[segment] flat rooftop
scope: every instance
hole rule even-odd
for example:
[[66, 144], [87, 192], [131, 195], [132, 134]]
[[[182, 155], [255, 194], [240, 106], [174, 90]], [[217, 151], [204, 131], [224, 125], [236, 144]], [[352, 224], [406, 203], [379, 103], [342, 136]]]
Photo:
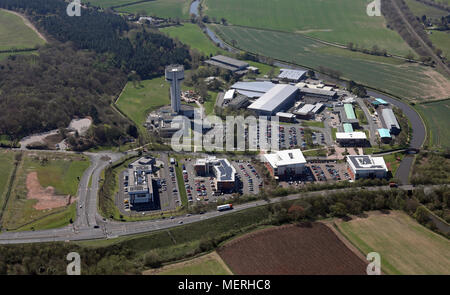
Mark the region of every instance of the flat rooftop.
[[306, 160], [301, 150], [299, 149], [294, 149], [290, 150], [287, 150], [279, 151], [275, 153], [268, 154], [264, 154], [264, 157], [271, 166], [275, 168], [282, 166], [285, 166], [301, 164], [306, 164]]
[[355, 171], [360, 170], [382, 170], [386, 171], [388, 170], [384, 160], [383, 157], [373, 157], [369, 155], [348, 155], [347, 158], [347, 162]]
[[343, 132], [337, 132], [336, 135], [336, 139], [343, 139], [341, 140], [350, 139], [361, 139], [359, 140], [367, 139], [367, 137], [365, 133], [363, 132], [353, 132], [349, 133]]
[[272, 88], [248, 107], [250, 109], [259, 111], [272, 112], [280, 105], [283, 103], [299, 90], [294, 86], [286, 84], [278, 84]]
[[344, 104], [344, 108], [346, 115], [347, 119], [351, 120], [355, 120], [356, 118], [355, 111], [354, 113], [353, 105], [351, 104]]

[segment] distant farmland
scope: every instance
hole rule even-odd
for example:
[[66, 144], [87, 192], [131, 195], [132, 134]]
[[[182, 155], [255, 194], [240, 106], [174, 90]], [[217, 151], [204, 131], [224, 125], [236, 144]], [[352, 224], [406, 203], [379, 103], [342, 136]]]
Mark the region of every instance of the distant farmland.
[[33, 48], [37, 45], [41, 45], [46, 42], [40, 38], [30, 27], [28, 27], [20, 17], [9, 12], [4, 10], [0, 10], [0, 50], [7, 50], [18, 49]]
[[218, 53], [223, 54], [224, 50], [223, 50], [218, 47], [205, 35], [197, 24], [185, 23], [181, 26], [177, 26], [167, 27], [159, 30], [167, 34], [172, 38], [177, 38], [181, 42], [188, 45], [192, 48], [195, 48], [207, 56], [211, 54], [215, 55]]
[[135, 13], [144, 12], [148, 15], [153, 16], [153, 15], [166, 18], [172, 18], [189, 19], [189, 6], [191, 1], [187, 0], [153, 0], [155, 1], [150, 1], [126, 6], [115, 9], [120, 12]]
[[382, 214], [374, 212], [367, 218], [359, 218], [346, 222], [338, 222], [338, 226], [345, 236], [365, 254], [372, 252], [378, 252], [381, 257], [381, 267], [383, 271], [389, 274], [442, 274], [450, 275], [450, 244], [449, 240], [429, 230], [404, 213], [399, 211], [391, 211], [390, 214]]
[[396, 32], [386, 28], [384, 17], [369, 17], [366, 13], [367, 1], [361, 0], [283, 0], [274, 1], [270, 0], [206, 0], [206, 8], [203, 13], [218, 20], [224, 17], [230, 24], [258, 28], [278, 30], [304, 34], [320, 39], [345, 45], [350, 41], [370, 50], [374, 44], [381, 48], [385, 48], [390, 53], [402, 55], [406, 55], [411, 49]]
[[393, 94], [409, 100], [422, 100], [436, 98], [447, 98], [450, 87], [450, 81], [429, 67], [420, 66], [413, 64], [403, 63], [391, 58], [365, 55], [347, 50], [326, 45], [297, 34], [254, 29], [232, 26], [214, 25], [213, 28], [230, 44], [235, 43], [238, 48], [251, 52], [316, 69], [321, 66], [341, 71], [344, 77]]
[[431, 130], [431, 134], [432, 144], [444, 148], [450, 148], [450, 100], [442, 101], [424, 104], [420, 104], [416, 105], [419, 110], [425, 115], [428, 125]]
[[245, 235], [227, 243], [222, 247], [218, 249], [218, 253], [234, 273], [238, 275], [254, 275], [289, 274], [304, 275], [327, 274], [365, 274], [367, 263], [350, 250], [326, 225], [319, 223], [313, 223], [311, 227], [287, 226], [269, 228]]

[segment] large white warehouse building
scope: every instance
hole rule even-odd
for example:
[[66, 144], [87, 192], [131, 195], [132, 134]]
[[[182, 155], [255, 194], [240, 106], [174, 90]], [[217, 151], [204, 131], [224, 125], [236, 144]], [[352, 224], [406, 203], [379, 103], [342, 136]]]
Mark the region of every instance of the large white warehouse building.
[[282, 111], [288, 108], [295, 103], [295, 101], [299, 93], [299, 89], [294, 86], [286, 84], [278, 84], [272, 88], [249, 106], [248, 109], [255, 111], [259, 115], [264, 115], [269, 116], [274, 115], [278, 112]]

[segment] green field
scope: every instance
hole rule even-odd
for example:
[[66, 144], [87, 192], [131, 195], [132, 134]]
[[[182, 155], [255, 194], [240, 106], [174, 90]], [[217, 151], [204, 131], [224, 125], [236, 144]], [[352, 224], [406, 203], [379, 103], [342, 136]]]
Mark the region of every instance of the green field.
[[448, 94], [446, 86], [450, 87], [450, 81], [435, 71], [427, 67], [405, 63], [399, 64], [393, 63], [394, 58], [378, 57], [366, 60], [363, 55], [343, 49], [332, 47], [293, 33], [278, 32], [231, 26], [213, 25], [213, 29], [230, 44], [233, 39], [240, 49], [285, 61], [294, 63], [315, 69], [321, 66], [337, 70], [341, 72], [344, 78], [351, 79], [358, 82], [393, 94], [409, 100], [422, 100], [432, 98], [445, 98]]
[[27, 48], [33, 48], [37, 45], [41, 45], [45, 43], [32, 29], [28, 27], [20, 17], [4, 10], [0, 10], [0, 50], [22, 49]]
[[450, 58], [450, 33], [448, 32], [438, 31], [432, 30], [434, 31], [430, 31], [432, 35], [428, 35], [434, 46], [442, 50], [443, 52], [443, 56]]
[[4, 194], [6, 193], [7, 185], [11, 175], [14, 165], [14, 155], [15, 153], [10, 151], [4, 150], [0, 150], [0, 206], [2, 206], [4, 201]]
[[427, 126], [430, 129], [428, 133], [431, 138], [431, 143], [435, 146], [445, 148], [450, 148], [450, 119], [449, 115], [450, 109], [450, 99], [442, 101], [424, 104], [420, 104], [416, 105], [416, 106], [422, 114], [424, 114], [426, 120]]
[[278, 30], [304, 34], [323, 40], [346, 45], [349, 41], [365, 48], [371, 48], [374, 44], [381, 48], [385, 48], [389, 52], [394, 54], [405, 55], [411, 50], [399, 35], [395, 32], [386, 28], [384, 17], [369, 17], [366, 13], [367, 2], [362, 0], [318, 0], [279, 0], [275, 1], [267, 0], [206, 0], [206, 8], [203, 13], [218, 20], [224, 17], [230, 24], [258, 28]]
[[26, 230], [31, 228], [40, 229], [56, 228], [68, 224], [71, 217], [74, 221], [76, 214], [76, 204], [52, 209], [38, 210], [33, 207], [37, 200], [27, 198], [27, 189], [26, 180], [29, 173], [33, 172], [37, 172], [39, 183], [43, 189], [51, 185], [55, 190], [55, 194], [60, 195], [70, 195], [76, 197], [79, 182], [77, 177], [81, 178], [84, 171], [89, 165], [89, 161], [85, 156], [64, 154], [26, 153], [23, 157], [22, 162], [19, 166], [11, 195], [4, 213], [2, 222], [2, 226], [11, 230]]
[[121, 7], [116, 9], [117, 11], [129, 13], [138, 13], [145, 12], [146, 15], [152, 16], [156, 16], [166, 18], [172, 18], [189, 19], [189, 8], [191, 1], [189, 0], [157, 0]]
[[177, 38], [181, 42], [189, 46], [198, 50], [202, 53], [207, 56], [219, 54], [223, 54], [225, 51], [215, 46], [213, 42], [205, 35], [197, 24], [186, 23], [181, 26], [177, 27], [173, 26], [160, 29], [163, 32], [167, 34], [172, 38]]
[[[387, 165], [388, 165], [393, 177], [395, 177], [396, 172], [399, 166], [402, 159], [403, 159], [404, 155], [403, 153], [393, 153], [395, 154], [391, 154], [383, 156], [384, 159]], [[397, 162], [397, 158], [401, 160]]]
[[381, 257], [381, 269], [388, 274], [450, 274], [450, 242], [445, 238], [429, 230], [404, 213], [399, 211], [391, 211], [389, 215], [376, 213], [372, 214], [367, 218], [360, 218], [354, 219], [348, 222], [338, 222], [338, 228], [365, 256], [370, 252], [378, 252]]
[[205, 255], [189, 260], [182, 262], [169, 265], [159, 269], [144, 272], [144, 274], [171, 275], [228, 275], [232, 274], [231, 272], [220, 257], [216, 252], [212, 252], [212, 253]]
[[169, 91], [169, 83], [165, 81], [164, 77], [163, 77], [142, 81], [140, 86], [138, 85], [135, 87], [132, 82], [128, 82], [116, 105], [119, 109], [135, 122], [138, 127], [142, 130], [144, 130], [143, 124], [145, 123], [148, 113], [153, 110], [170, 103]]
[[111, 7], [133, 3], [138, 1], [140, 0], [83, 0], [82, 3], [89, 3], [92, 5], [102, 7], [102, 8]]
[[421, 17], [426, 14], [427, 18], [441, 18], [442, 16], [446, 16], [449, 14], [444, 11], [434, 7], [427, 5], [426, 5], [415, 0], [405, 0], [406, 3], [410, 9], [412, 13], [416, 16]]

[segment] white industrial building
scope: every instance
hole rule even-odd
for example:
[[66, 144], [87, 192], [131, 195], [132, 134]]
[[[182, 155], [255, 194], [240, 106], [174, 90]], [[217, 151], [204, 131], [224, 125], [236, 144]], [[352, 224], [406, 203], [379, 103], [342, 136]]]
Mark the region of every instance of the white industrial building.
[[270, 116], [275, 114], [283, 110], [287, 109], [294, 104], [298, 94], [298, 89], [294, 86], [286, 84], [277, 84], [266, 93], [249, 106], [248, 109], [255, 111], [257, 114], [262, 115]]
[[130, 203], [134, 205], [139, 204], [150, 203], [154, 203], [154, 198], [152, 180], [152, 159], [143, 157], [129, 165], [127, 173], [125, 177], [128, 184], [128, 194], [130, 198]]
[[299, 175], [303, 174], [305, 169], [306, 161], [305, 157], [300, 149], [293, 149], [291, 150], [287, 150], [279, 151], [275, 153], [268, 154], [264, 154], [263, 156], [265, 164], [272, 176], [277, 177], [283, 177]]
[[349, 170], [353, 179], [370, 178], [386, 178], [388, 170], [385, 162], [383, 157], [373, 157], [369, 155], [350, 155], [346, 157]]
[[400, 127], [395, 115], [392, 109], [388, 108], [384, 108], [382, 111], [382, 116], [387, 130], [388, 128], [390, 132], [394, 134], [398, 134], [400, 131]]
[[336, 135], [336, 141], [342, 146], [364, 146], [367, 142], [367, 137], [365, 133], [363, 132], [337, 132]]

